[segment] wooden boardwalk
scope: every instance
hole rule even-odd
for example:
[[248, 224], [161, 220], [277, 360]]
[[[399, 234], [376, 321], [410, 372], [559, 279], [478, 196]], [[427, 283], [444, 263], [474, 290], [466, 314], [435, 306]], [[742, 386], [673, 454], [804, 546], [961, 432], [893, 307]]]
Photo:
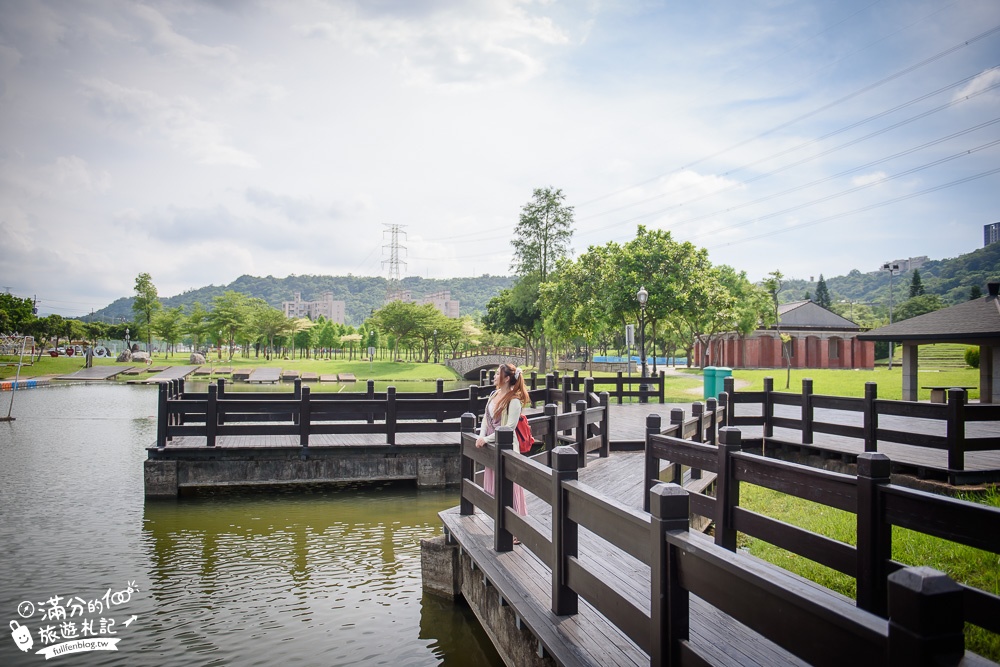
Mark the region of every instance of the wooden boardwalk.
[[[256, 368], [249, 376], [246, 381], [250, 383], [277, 383], [281, 376], [281, 369], [272, 367]], [[236, 378], [236, 373], [234, 373], [234, 381]]]
[[[581, 598], [578, 615], [558, 616], [551, 611], [551, 573], [548, 567], [524, 546], [515, 546], [511, 552], [499, 553], [493, 550], [493, 520], [481, 512], [462, 517], [457, 506], [440, 514], [449, 534], [473, 560], [500, 596], [511, 605], [560, 665], [649, 665], [649, 657], [622, 632]], [[690, 597], [690, 641], [712, 658], [713, 664], [750, 666], [801, 665], [805, 663], [695, 596]], [[627, 595], [634, 604], [649, 611], [650, 568], [618, 551], [609, 549], [604, 541], [580, 529], [580, 557], [588, 566], [604, 571], [603, 581], [612, 588]], [[586, 468], [579, 470], [581, 482], [637, 510], [642, 510], [643, 480], [643, 454], [618, 452], [605, 459], [591, 457]], [[527, 492], [529, 518], [545, 532], [551, 531], [551, 507]], [[706, 545], [712, 541], [704, 536]]]
[[200, 367], [196, 365], [183, 365], [181, 366], [164, 367], [165, 369], [153, 376], [146, 379], [140, 382], [146, 384], [156, 384], [173, 380], [186, 378], [197, 370]]
[[130, 366], [121, 367], [113, 366], [96, 366], [89, 368], [85, 368], [70, 374], [59, 376], [53, 379], [60, 380], [83, 380], [87, 381], [106, 380], [110, 380], [127, 371], [133, 370], [136, 367]]

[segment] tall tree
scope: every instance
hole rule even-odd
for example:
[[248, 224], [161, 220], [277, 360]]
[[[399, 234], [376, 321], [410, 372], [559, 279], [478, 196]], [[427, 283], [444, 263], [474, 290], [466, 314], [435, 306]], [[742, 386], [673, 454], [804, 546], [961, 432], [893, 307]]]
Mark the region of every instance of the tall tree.
[[816, 304], [826, 309], [829, 309], [832, 303], [830, 294], [826, 283], [822, 273], [820, 274], [819, 281], [816, 288], [815, 301]]
[[909, 289], [909, 296], [911, 299], [925, 294], [925, 290], [923, 286], [918, 268], [914, 270]]
[[27, 298], [21, 298], [8, 293], [0, 293], [0, 333], [23, 333], [28, 330], [28, 325], [35, 319], [33, 299]]
[[[570, 241], [572, 237], [573, 207], [564, 205], [565, 196], [560, 188], [535, 188], [532, 200], [523, 206], [511, 243], [514, 249], [515, 271], [521, 279], [534, 274], [538, 276], [538, 284], [545, 283], [558, 260], [568, 255]], [[539, 372], [544, 374], [546, 370], [546, 350], [543, 320], [539, 317], [537, 324], [539, 331]]]
[[158, 297], [157, 289], [153, 283], [150, 274], [145, 272], [139, 274], [136, 279], [134, 288], [135, 296], [132, 306], [135, 317], [135, 322], [139, 329], [135, 337], [141, 339], [142, 334], [146, 335], [147, 351], [151, 349], [152, 324], [154, 316], [162, 307]]
[[780, 271], [776, 270], [770, 273], [767, 278], [763, 281], [762, 286], [770, 295], [773, 309], [773, 314], [776, 331], [781, 341], [782, 355], [785, 359], [786, 365], [786, 389], [790, 388], [791, 341], [790, 335], [782, 334], [780, 327], [780, 316], [778, 310], [779, 303], [778, 299], [778, 295], [781, 289], [781, 282], [784, 276]]
[[175, 308], [165, 309], [158, 312], [154, 315], [153, 320], [150, 327], [153, 332], [168, 345], [167, 351], [169, 352], [180, 340], [185, 329], [185, 319], [183, 306], [178, 306]]
[[229, 349], [229, 360], [231, 361], [234, 354], [236, 338], [250, 322], [250, 312], [247, 301], [248, 297], [241, 293], [229, 290], [222, 295], [213, 298], [213, 308], [209, 316], [210, 329], [213, 335], [218, 335], [220, 342], [227, 342]]
[[192, 342], [192, 347], [194, 351], [199, 351], [200, 343], [206, 336], [210, 329], [210, 325], [209, 321], [210, 315], [204, 308], [200, 302], [196, 301], [190, 307], [185, 320], [186, 332], [191, 336]]

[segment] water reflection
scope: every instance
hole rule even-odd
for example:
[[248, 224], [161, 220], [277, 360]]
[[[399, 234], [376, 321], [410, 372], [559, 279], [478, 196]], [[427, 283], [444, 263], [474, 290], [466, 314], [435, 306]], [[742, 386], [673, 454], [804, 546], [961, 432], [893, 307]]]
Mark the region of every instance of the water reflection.
[[[42, 601], [52, 595], [96, 595], [133, 579], [140, 591], [125, 610], [139, 619], [120, 635], [120, 651], [85, 653], [58, 658], [63, 665], [364, 665], [502, 664], [488, 639], [467, 608], [423, 595], [421, 584], [419, 540], [441, 531], [437, 512], [458, 502], [454, 491], [422, 491], [409, 484], [328, 488], [259, 493], [212, 493], [170, 502], [144, 502], [142, 473], [145, 450], [155, 439], [156, 388], [104, 385], [28, 390], [17, 395], [16, 421], [0, 428], [0, 622], [18, 618], [17, 607], [22, 600]], [[38, 665], [43, 656], [20, 652], [7, 633], [0, 641], [0, 666]], [[39, 622], [25, 621], [37, 633]]]

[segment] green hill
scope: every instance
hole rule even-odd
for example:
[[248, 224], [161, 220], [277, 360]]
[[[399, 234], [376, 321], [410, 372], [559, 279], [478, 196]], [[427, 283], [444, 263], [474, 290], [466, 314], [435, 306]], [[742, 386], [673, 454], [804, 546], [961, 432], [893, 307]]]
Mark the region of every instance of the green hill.
[[[282, 278], [243, 275], [228, 285], [218, 286], [211, 285], [160, 299], [166, 308], [181, 306], [188, 307], [197, 301], [210, 310], [213, 298], [231, 290], [263, 299], [276, 308], [281, 308], [283, 301], [292, 301], [295, 293], [300, 293], [303, 300], [317, 300], [324, 292], [332, 292], [334, 300], [345, 300], [347, 324], [360, 325], [370, 313], [384, 304], [388, 281], [383, 277], [295, 275]], [[442, 291], [450, 291], [452, 299], [460, 301], [460, 315], [484, 312], [488, 301], [513, 283], [513, 277], [484, 275], [478, 277], [439, 279], [426, 279], [418, 277], [409, 277], [401, 280], [402, 289], [410, 291], [415, 299]], [[132, 319], [132, 297], [122, 297], [94, 314], [95, 319], [126, 317]]]

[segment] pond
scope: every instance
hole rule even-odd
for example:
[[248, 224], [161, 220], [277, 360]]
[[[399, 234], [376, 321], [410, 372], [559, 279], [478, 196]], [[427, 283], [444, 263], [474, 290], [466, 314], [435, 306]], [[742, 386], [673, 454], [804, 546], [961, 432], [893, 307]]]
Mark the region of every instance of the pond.
[[[155, 437], [156, 387], [101, 385], [42, 388], [16, 393], [12, 423], [0, 423], [0, 618], [11, 627], [0, 641], [0, 665], [41, 665], [47, 660], [36, 651], [49, 649], [56, 665], [370, 665], [503, 664], [468, 607], [424, 595], [421, 588], [419, 539], [441, 533], [438, 511], [458, 504], [457, 491], [422, 491], [409, 484], [357, 486], [269, 492], [221, 492], [173, 501], [144, 502], [142, 464]], [[33, 645], [26, 653], [17, 649], [27, 627]], [[72, 653], [67, 648], [82, 646], [88, 650]]]

